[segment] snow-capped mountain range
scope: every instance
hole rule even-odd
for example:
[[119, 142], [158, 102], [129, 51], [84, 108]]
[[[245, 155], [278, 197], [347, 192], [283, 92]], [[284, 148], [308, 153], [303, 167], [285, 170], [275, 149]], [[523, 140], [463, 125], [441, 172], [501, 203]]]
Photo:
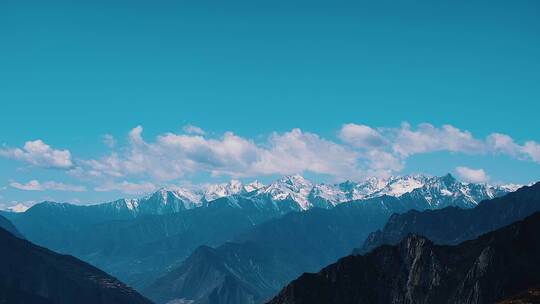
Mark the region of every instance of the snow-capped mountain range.
[[388, 178], [370, 178], [361, 182], [354, 182], [348, 181], [337, 184], [322, 184], [314, 183], [298, 175], [285, 176], [269, 185], [265, 185], [257, 181], [245, 184], [237, 180], [232, 180], [227, 183], [207, 185], [196, 187], [182, 187], [164, 188], [142, 198], [136, 199], [123, 199], [108, 203], [115, 208], [131, 212], [135, 215], [144, 214], [167, 214], [205, 206], [220, 198], [228, 198], [232, 201], [239, 196], [253, 200], [260, 204], [283, 201], [292, 201], [298, 206], [297, 210], [307, 210], [315, 207], [330, 208], [346, 201], [368, 199], [383, 196], [400, 197], [407, 194], [413, 197], [422, 197], [427, 201], [431, 208], [437, 208], [453, 205], [464, 207], [473, 207], [482, 200], [489, 199], [517, 190], [522, 185], [495, 185], [466, 183], [457, 181], [451, 174], [440, 177], [434, 177], [423, 175], [415, 175], [395, 176]]

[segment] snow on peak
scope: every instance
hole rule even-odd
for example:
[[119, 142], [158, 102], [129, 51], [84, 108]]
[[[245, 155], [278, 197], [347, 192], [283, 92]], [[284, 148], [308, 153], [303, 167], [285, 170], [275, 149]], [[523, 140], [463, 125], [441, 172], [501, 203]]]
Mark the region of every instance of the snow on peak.
[[258, 190], [258, 194], [266, 194], [270, 195], [271, 199], [276, 200], [284, 200], [289, 199], [294, 201], [298, 203], [303, 210], [309, 209], [311, 205], [308, 199], [310, 193], [313, 187], [313, 183], [305, 179], [301, 176], [297, 175], [290, 176], [285, 176], [281, 178], [277, 181], [266, 187], [262, 188]]
[[464, 183], [457, 180], [449, 174], [441, 177], [434, 177], [423, 175], [392, 176], [387, 178], [370, 177], [360, 182], [347, 181], [339, 184], [321, 184], [313, 183], [299, 175], [284, 176], [269, 185], [265, 185], [257, 181], [245, 184], [238, 180], [232, 180], [227, 183], [180, 187], [161, 189], [141, 199], [128, 199], [117, 201], [116, 209], [126, 208], [135, 212], [162, 214], [206, 206], [210, 202], [223, 197], [228, 197], [229, 201], [236, 200], [240, 195], [253, 200], [260, 204], [270, 203], [278, 207], [277, 201], [291, 200], [295, 202], [301, 210], [306, 210], [316, 206], [327, 208], [347, 201], [374, 198], [386, 195], [398, 197], [408, 193], [425, 198], [433, 208], [452, 204], [458, 200], [465, 202], [466, 207], [478, 204], [481, 200], [517, 190], [521, 185], [510, 185], [496, 186]]
[[275, 184], [284, 184], [288, 185], [292, 187], [301, 187], [310, 186], [314, 185], [311, 182], [307, 180], [303, 177], [299, 175], [286, 175], [279, 179]]
[[169, 188], [163, 188], [144, 198], [147, 200], [153, 197], [161, 201], [163, 205], [167, 205], [171, 201], [180, 201], [184, 202], [184, 208], [189, 209], [201, 205], [202, 194], [198, 193], [187, 188], [179, 187], [173, 187]]
[[523, 187], [523, 185], [515, 184], [507, 184], [499, 186], [502, 190], [504, 190], [508, 192], [513, 192], [517, 190], [522, 187]]
[[124, 199], [125, 206], [130, 210], [136, 210], [138, 209], [138, 205], [139, 201], [138, 199]]
[[406, 193], [412, 192], [412, 191], [425, 185], [426, 180], [425, 176], [408, 175], [401, 177], [391, 177], [386, 186], [379, 191], [379, 195], [385, 195], [394, 196], [398, 197]]
[[266, 187], [260, 189], [257, 193], [268, 193], [273, 200], [280, 200], [291, 199], [297, 202], [303, 210], [313, 207], [316, 200], [322, 200], [327, 202], [327, 206], [334, 206], [345, 201], [374, 198], [385, 195], [399, 197], [405, 194], [414, 192], [416, 196], [423, 196], [433, 208], [456, 203], [467, 206], [474, 206], [484, 199], [491, 198], [518, 189], [518, 185], [504, 186], [496, 186], [464, 183], [458, 181], [450, 174], [440, 177], [434, 177], [416, 174], [418, 175], [393, 176], [388, 178], [380, 178], [372, 177], [358, 183], [350, 181], [339, 184], [330, 185], [326, 184], [314, 184], [300, 176], [286, 176]]
[[203, 195], [206, 201], [211, 201], [219, 198], [233, 195], [238, 194], [245, 192], [244, 186], [241, 181], [236, 180], [231, 180], [229, 183], [215, 184], [208, 185]]
[[254, 181], [245, 185], [244, 186], [244, 187], [247, 192], [251, 192], [259, 189], [264, 187], [265, 185], [260, 182], [257, 180]]

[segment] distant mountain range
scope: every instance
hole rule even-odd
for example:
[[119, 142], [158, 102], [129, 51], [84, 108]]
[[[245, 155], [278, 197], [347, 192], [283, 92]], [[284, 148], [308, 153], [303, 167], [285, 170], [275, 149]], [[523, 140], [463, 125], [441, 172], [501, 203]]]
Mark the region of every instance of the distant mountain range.
[[[454, 303], [487, 304], [511, 298], [500, 303], [535, 303], [518, 301], [537, 298], [534, 292], [540, 282], [540, 211], [523, 220], [455, 246], [436, 245], [425, 237], [408, 233], [397, 245], [385, 245], [377, 248], [364, 255], [350, 255], [314, 274], [305, 274], [292, 282], [268, 303], [272, 304], [363, 303]], [[500, 199], [514, 205], [509, 208], [518, 208], [531, 198], [538, 198], [540, 191], [540, 183], [534, 187], [524, 189]]]
[[71, 304], [75, 303], [86, 304], [150, 304], [153, 303], [124, 284], [100, 270], [71, 256], [57, 254], [49, 250], [35, 245], [16, 236], [0, 227], [0, 303], [19, 304]]
[[[384, 195], [398, 197], [417, 189], [422, 189], [419, 194], [428, 199], [432, 208], [439, 208], [449, 205], [455, 205], [465, 207], [471, 207], [477, 204], [480, 200], [492, 198], [508, 192], [516, 191], [521, 185], [508, 184], [499, 186], [458, 182], [449, 174], [443, 177], [433, 177], [422, 175], [395, 176], [388, 178], [370, 178], [362, 182], [354, 182], [348, 181], [337, 184], [319, 184], [313, 183], [297, 175], [284, 177], [269, 185], [265, 185], [257, 181], [245, 184], [237, 180], [232, 180], [228, 183], [200, 185], [196, 186], [163, 188], [140, 199], [121, 199], [111, 202], [87, 206], [84, 206], [86, 213], [94, 213], [99, 219], [123, 219], [132, 218], [143, 215], [159, 215], [175, 213], [195, 208], [208, 206], [210, 202], [223, 197], [240, 196], [265, 200], [291, 200], [297, 202], [299, 210], [306, 210], [315, 207], [331, 207], [347, 201], [379, 197]], [[444, 183], [444, 179], [450, 179]], [[14, 216], [7, 214], [10, 218]]]
[[[497, 186], [459, 182], [450, 175], [439, 177], [413, 175], [384, 179], [373, 178], [361, 183], [348, 182], [331, 185], [313, 183], [299, 176], [286, 176], [267, 186], [256, 182], [245, 185], [237, 181], [195, 189], [182, 188], [162, 189], [141, 199], [124, 199], [102, 204], [87, 206], [48, 202], [37, 204], [23, 213], [9, 214], [10, 219], [26, 238], [33, 242], [59, 252], [72, 254], [104, 270], [161, 301], [167, 297], [205, 300], [210, 300], [215, 292], [230, 294], [219, 298], [231, 300], [218, 303], [258, 303], [271, 296], [289, 281], [305, 271], [315, 271], [349, 252], [364, 241], [369, 232], [382, 228], [392, 213], [414, 210], [436, 209], [448, 206], [475, 207], [480, 201], [500, 196], [517, 189], [517, 185]], [[202, 277], [193, 269], [203, 269], [207, 262], [218, 269], [214, 283], [209, 284], [211, 276]], [[196, 276], [201, 283], [194, 288], [177, 282], [189, 277], [193, 281]], [[155, 288], [163, 290], [162, 296], [158, 297]], [[162, 283], [165, 277], [176, 284]], [[238, 255], [237, 261], [230, 260]], [[258, 272], [262, 274], [254, 280]]]
[[362, 182], [354, 182], [348, 181], [337, 184], [317, 184], [309, 181], [298, 175], [284, 177], [269, 185], [265, 185], [257, 181], [246, 184], [234, 179], [228, 183], [198, 186], [199, 187], [175, 187], [162, 189], [141, 199], [122, 199], [114, 202], [98, 205], [104, 208], [109, 205], [119, 212], [131, 213], [133, 216], [151, 214], [168, 214], [190, 209], [207, 206], [210, 202], [223, 197], [240, 196], [256, 200], [270, 200], [275, 201], [290, 200], [296, 202], [299, 210], [306, 210], [316, 207], [329, 208], [348, 201], [378, 197], [386, 195], [397, 197], [417, 189], [421, 189], [418, 194], [428, 199], [431, 208], [440, 208], [448, 205], [466, 207], [474, 207], [480, 200], [496, 197], [508, 192], [516, 191], [521, 185], [502, 185], [498, 186], [483, 184], [475, 184], [458, 182], [449, 174], [442, 177], [433, 177], [422, 175], [395, 176], [388, 178], [370, 178]]
[[385, 244], [396, 244], [404, 238], [409, 233], [425, 236], [437, 244], [453, 245], [463, 241], [473, 239], [484, 233], [491, 231], [512, 223], [540, 210], [540, 182], [529, 187], [524, 187], [505, 196], [488, 201], [483, 201], [474, 209], [463, 209], [452, 207], [436, 210], [428, 210], [421, 212], [414, 210], [401, 214], [393, 214], [382, 230], [371, 233], [361, 249], [356, 249], [355, 253], [366, 253], [375, 248]]
[[[447, 197], [454, 197], [460, 206], [464, 201], [460, 193], [464, 193], [463, 185], [450, 176], [439, 178], [430, 178], [428, 184], [396, 197], [385, 195], [343, 203], [332, 209], [326, 210], [317, 208], [300, 213], [291, 213], [283, 217], [260, 224], [238, 235], [233, 241], [216, 248], [202, 246], [180, 265], [149, 286], [143, 289], [143, 293], [159, 303], [166, 303], [172, 300], [193, 300], [197, 303], [216, 303], [225, 304], [260, 303], [274, 294], [287, 283], [306, 271], [315, 271], [349, 253], [351, 249], [364, 240], [369, 232], [381, 227], [392, 213], [403, 212], [412, 209], [422, 210], [432, 208], [433, 196], [441, 203]], [[447, 188], [452, 190], [459, 195], [446, 195]], [[466, 186], [481, 188], [476, 185], [467, 184]], [[473, 193], [487, 193], [481, 190]], [[431, 193], [427, 198], [425, 193]]]
[[362, 242], [370, 231], [382, 226], [392, 213], [407, 210], [416, 203], [395, 197], [384, 196], [377, 198], [347, 202], [330, 209], [315, 208], [304, 212], [293, 212], [279, 218], [269, 220], [239, 233], [233, 240], [215, 248], [200, 246], [182, 263], [141, 291], [149, 297], [159, 303], [167, 303], [174, 300], [193, 300], [197, 303], [241, 304], [250, 303], [259, 303], [275, 294], [288, 282], [306, 271], [317, 271], [322, 267], [349, 253], [353, 247]]

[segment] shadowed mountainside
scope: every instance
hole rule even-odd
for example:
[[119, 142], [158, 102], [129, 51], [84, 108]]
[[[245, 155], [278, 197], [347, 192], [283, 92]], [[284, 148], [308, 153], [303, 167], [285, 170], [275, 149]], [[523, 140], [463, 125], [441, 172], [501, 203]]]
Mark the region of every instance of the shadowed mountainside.
[[428, 210], [420, 212], [414, 210], [401, 214], [392, 215], [381, 231], [377, 231], [369, 235], [362, 248], [354, 251], [355, 254], [365, 253], [384, 244], [396, 244], [408, 234], [412, 233], [425, 236], [437, 244], [456, 244], [466, 240], [472, 239], [482, 234], [499, 228], [524, 218], [533, 213], [540, 210], [540, 182], [530, 186], [526, 186], [504, 196], [490, 200], [482, 201], [476, 208], [468, 209], [463, 209], [455, 207], [450, 207], [438, 210]]
[[540, 211], [523, 220], [482, 236], [474, 240], [464, 242], [456, 246], [439, 246], [424, 237], [410, 234], [396, 245], [385, 245], [377, 248], [365, 255], [352, 255], [344, 258], [315, 274], [306, 273], [283, 289], [277, 296], [268, 303], [274, 304], [385, 303], [419, 304], [438, 303], [449, 303], [488, 304], [507, 298], [519, 292], [538, 285], [540, 280]]

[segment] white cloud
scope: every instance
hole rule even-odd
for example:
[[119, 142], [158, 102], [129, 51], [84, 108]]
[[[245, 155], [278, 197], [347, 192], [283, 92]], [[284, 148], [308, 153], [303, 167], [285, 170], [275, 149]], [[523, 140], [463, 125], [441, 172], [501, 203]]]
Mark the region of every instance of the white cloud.
[[486, 141], [491, 150], [496, 153], [503, 153], [520, 159], [524, 159], [531, 160], [537, 163], [540, 163], [540, 144], [533, 141], [528, 141], [521, 145], [515, 143], [514, 139], [508, 135], [504, 134], [497, 133], [493, 133], [488, 136]]
[[158, 188], [154, 184], [147, 182], [134, 183], [125, 181], [118, 183], [110, 183], [103, 186], [97, 187], [93, 190], [103, 192], [108, 191], [120, 191], [126, 194], [140, 194], [154, 191]]
[[15, 182], [10, 183], [10, 186], [22, 190], [35, 191], [39, 191], [43, 190], [42, 187], [42, 185], [36, 180], [31, 180], [26, 184], [22, 184]]
[[52, 190], [63, 191], [86, 191], [86, 187], [82, 186], [70, 185], [53, 181], [47, 181], [42, 183], [36, 180], [32, 180], [27, 183], [23, 184], [16, 182], [10, 182], [10, 186], [21, 190], [36, 191]]
[[341, 130], [338, 133], [338, 137], [345, 142], [357, 148], [368, 149], [376, 149], [383, 148], [388, 142], [386, 138], [382, 136], [379, 132], [366, 125], [361, 125], [350, 123], [342, 126]]
[[5, 210], [15, 212], [24, 212], [31, 207], [37, 203], [36, 201], [24, 201], [26, 202], [10, 201], [12, 202], [1, 204], [0, 205], [0, 210]]
[[538, 163], [540, 163], [540, 144], [537, 143], [533, 141], [527, 141], [523, 146], [521, 149], [522, 153], [525, 153], [529, 158]]
[[400, 128], [377, 128], [356, 124], [344, 124], [337, 135], [347, 144], [341, 144], [322, 138], [316, 134], [296, 129], [283, 133], [274, 132], [267, 139], [257, 143], [251, 140], [226, 131], [221, 137], [215, 138], [200, 134], [184, 134], [166, 133], [158, 136], [152, 141], [144, 141], [142, 126], [137, 126], [129, 132], [129, 145], [98, 159], [78, 160], [79, 167], [69, 170], [71, 174], [89, 179], [100, 180], [100, 184], [113, 183], [120, 178], [126, 180], [134, 178], [163, 182], [201, 173], [208, 173], [214, 176], [227, 175], [234, 178], [278, 174], [291, 174], [309, 172], [340, 178], [359, 179], [369, 174], [388, 175], [401, 171], [405, 166], [407, 158], [413, 154], [446, 151], [470, 154], [504, 153], [537, 161], [540, 157], [540, 145], [534, 142], [528, 142], [521, 146], [515, 143], [508, 135], [493, 134], [484, 140], [475, 138], [471, 132], [448, 125], [438, 127], [425, 123], [414, 128], [404, 122]]
[[357, 161], [360, 154], [351, 149], [320, 137], [316, 134], [307, 132], [303, 132], [299, 129], [293, 129], [292, 131], [281, 134], [275, 133], [271, 135], [266, 146], [260, 149], [258, 156], [258, 160], [251, 165], [252, 175], [261, 174], [288, 174], [301, 173], [305, 171], [309, 171], [314, 173], [323, 174], [348, 178], [358, 178], [362, 173]]
[[484, 141], [474, 138], [469, 131], [463, 131], [450, 125], [443, 125], [441, 129], [429, 124], [425, 123], [418, 125], [417, 129], [413, 130], [408, 123], [403, 123], [401, 129], [397, 130], [397, 134], [393, 144], [393, 151], [404, 157], [419, 153], [427, 153], [439, 151], [447, 151], [460, 152], [468, 154], [479, 154], [486, 153], [486, 145]]
[[367, 158], [369, 162], [369, 168], [377, 170], [384, 169], [392, 171], [400, 171], [404, 168], [404, 164], [402, 160], [395, 155], [387, 152], [377, 150], [373, 150], [365, 153], [365, 158]]
[[[311, 173], [327, 175], [332, 179], [360, 179], [368, 175], [387, 176], [402, 171], [410, 155], [443, 151], [470, 154], [502, 153], [521, 160], [529, 160], [540, 163], [540, 145], [532, 140], [519, 145], [508, 135], [493, 133], [484, 139], [474, 137], [471, 132], [447, 124], [440, 127], [425, 123], [413, 127], [406, 122], [396, 128], [385, 128], [349, 123], [342, 126], [337, 135], [343, 142], [337, 142], [323, 138], [316, 134], [297, 129], [282, 133], [273, 132], [266, 138], [258, 137], [258, 142], [226, 131], [221, 137], [211, 136], [189, 125], [179, 134], [165, 133], [148, 140], [143, 137], [143, 126], [137, 126], [129, 131], [129, 142], [99, 158], [72, 160], [69, 150], [55, 150], [41, 141], [27, 142], [23, 149], [10, 149], [0, 150], [0, 156], [15, 158], [43, 167], [66, 168], [68, 174], [81, 180], [94, 183], [96, 191], [107, 191], [116, 190], [131, 194], [147, 192], [155, 189], [157, 184], [197, 175], [228, 176], [235, 178], [281, 174]], [[13, 187], [30, 190], [52, 189], [71, 191], [83, 191], [84, 187], [51, 182], [30, 181], [26, 184], [12, 183]], [[111, 147], [117, 143], [112, 136], [104, 134], [104, 139]], [[132, 180], [143, 181], [137, 183]]]
[[183, 127], [184, 132], [191, 134], [194, 134], [205, 135], [206, 133], [202, 128], [189, 124]]
[[72, 167], [73, 163], [71, 158], [71, 154], [69, 150], [56, 150], [46, 144], [41, 140], [37, 140], [33, 141], [27, 141], [24, 145], [23, 149], [17, 148], [12, 148], [0, 150], [0, 156], [10, 158], [29, 163], [35, 166], [49, 168], [57, 168], [64, 169]]
[[116, 140], [112, 135], [108, 134], [104, 134], [103, 137], [103, 138], [105, 145], [109, 147], [109, 148], [113, 148], [116, 144]]
[[[245, 177], [270, 174], [291, 174], [306, 171], [317, 173], [352, 177], [360, 174], [356, 164], [359, 154], [349, 148], [321, 138], [317, 134], [302, 132], [299, 128], [282, 134], [273, 133], [264, 144], [256, 144], [252, 141], [236, 135], [231, 132], [227, 132], [220, 138], [207, 138], [200, 135], [193, 135], [168, 133], [158, 136], [154, 142], [146, 142], [142, 137], [142, 127], [138, 126], [130, 132], [130, 145], [125, 154], [112, 153], [101, 159], [80, 161], [86, 168], [86, 172], [92, 172], [96, 175], [115, 177], [142, 176], [148, 175], [155, 180], [172, 180], [192, 173], [207, 172], [215, 176], [224, 175], [229, 175], [233, 177]], [[76, 173], [84, 175], [81, 171]]]
[[483, 169], [473, 169], [466, 167], [456, 167], [456, 171], [459, 177], [464, 180], [467, 181], [475, 183], [485, 183], [489, 181], [490, 177], [491, 176], [487, 175]]
[[139, 144], [143, 143], [143, 140], [141, 135], [143, 130], [142, 126], [138, 125], [130, 131], [128, 135], [131, 143], [134, 144]]

